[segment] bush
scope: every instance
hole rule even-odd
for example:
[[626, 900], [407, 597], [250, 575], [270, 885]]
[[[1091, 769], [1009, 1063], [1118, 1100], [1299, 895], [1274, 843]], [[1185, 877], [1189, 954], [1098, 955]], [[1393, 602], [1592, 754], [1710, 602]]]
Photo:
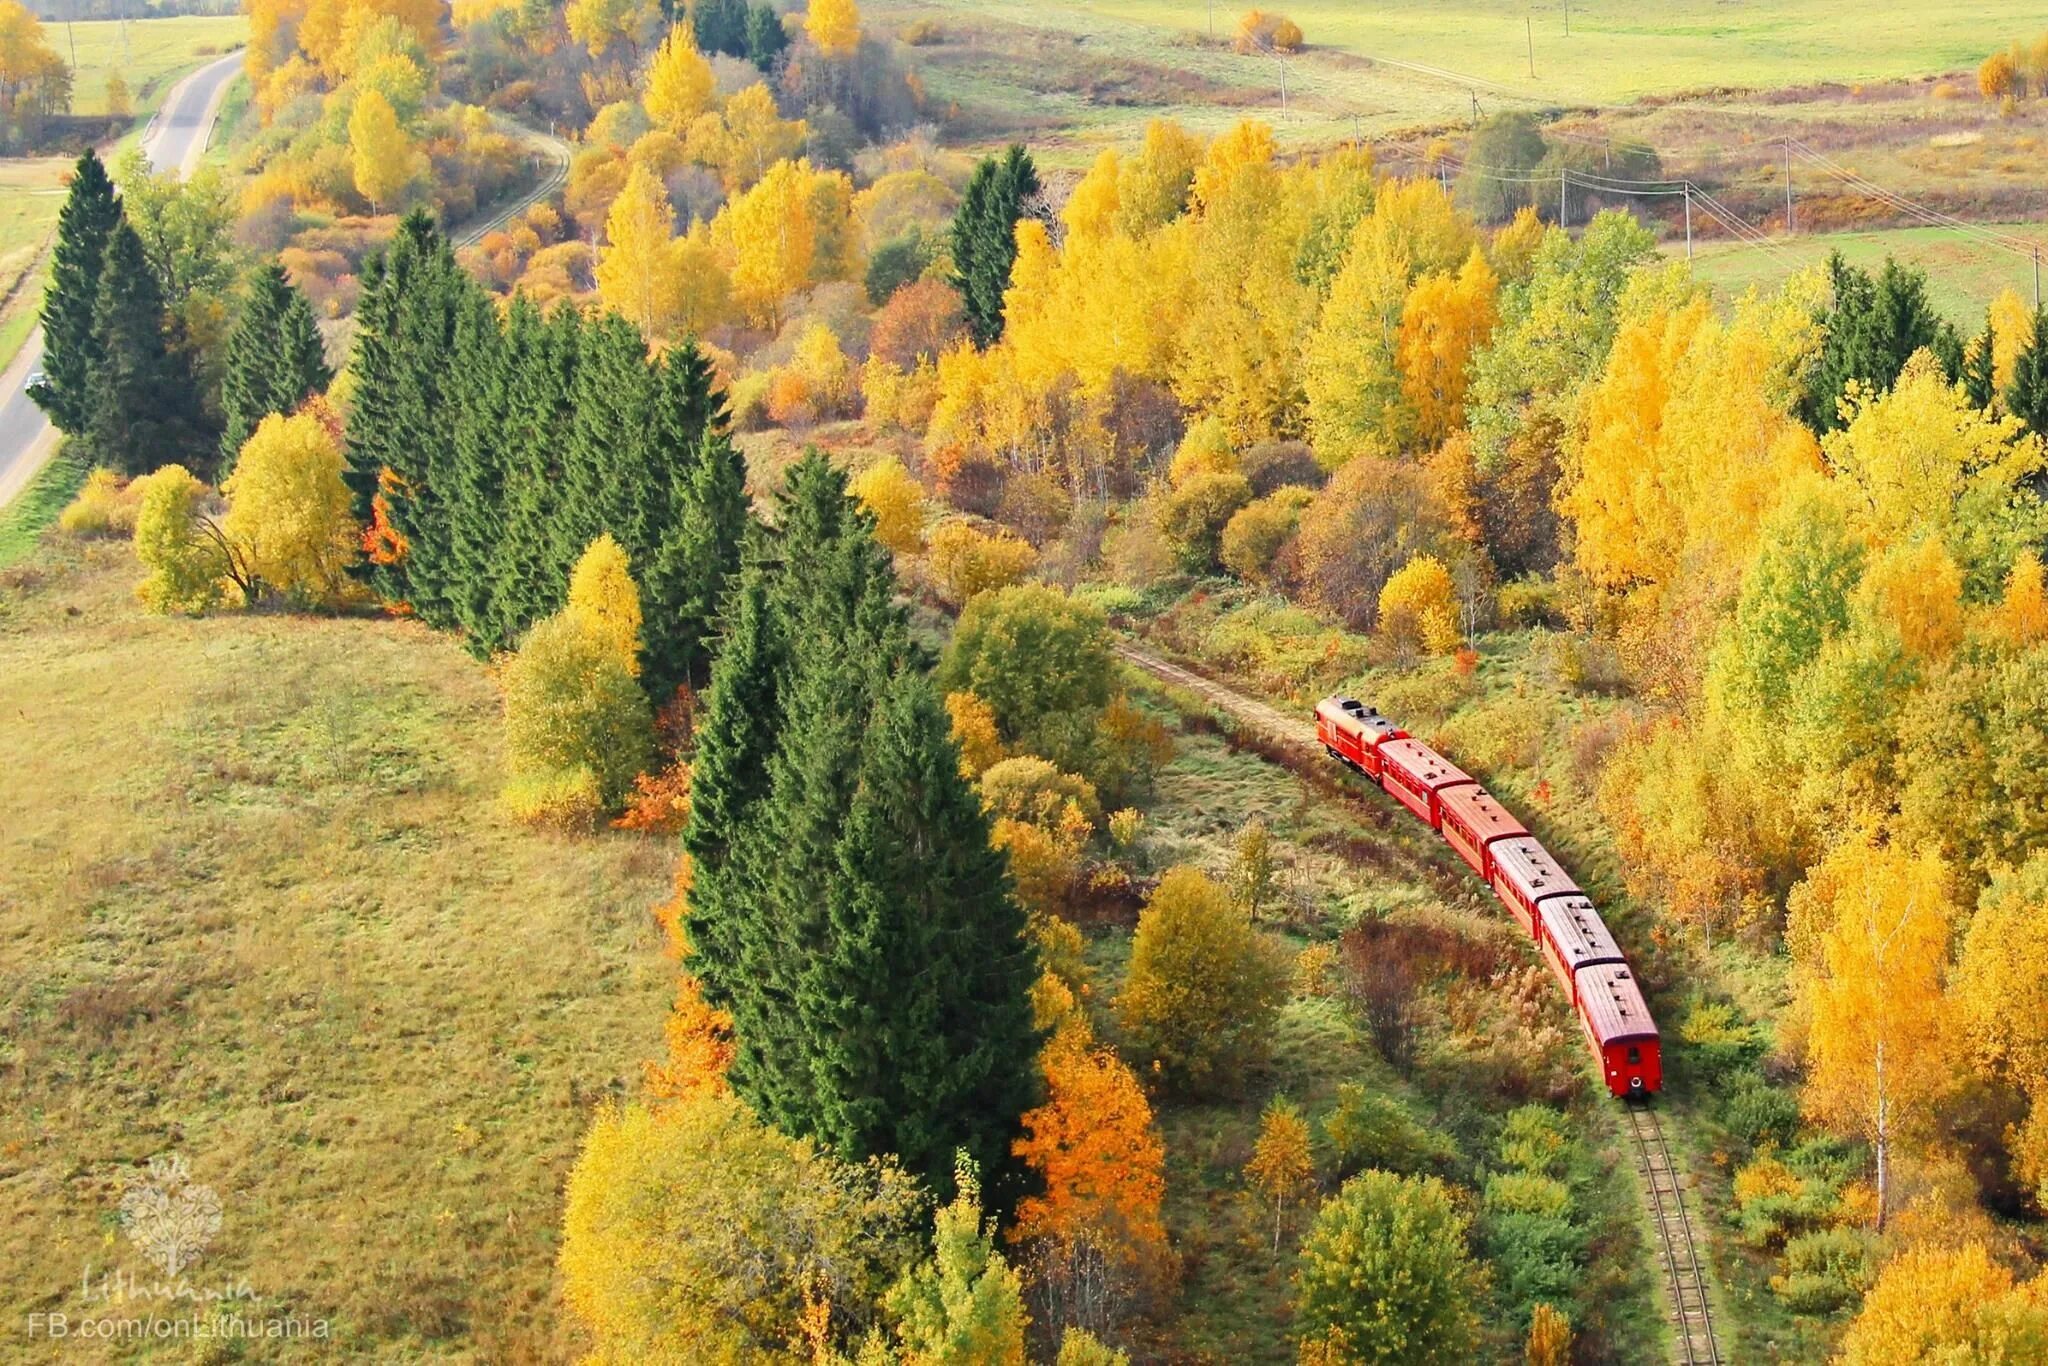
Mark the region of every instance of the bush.
[[1238, 456], [1238, 469], [1251, 482], [1255, 495], [1268, 497], [1284, 488], [1319, 489], [1327, 480], [1328, 474], [1316, 460], [1308, 443], [1296, 440], [1259, 442]]
[[227, 565], [221, 546], [201, 529], [206, 486], [181, 465], [170, 464], [134, 481], [132, 488], [138, 492], [134, 540], [137, 556], [148, 575], [137, 589], [137, 596], [150, 611], [162, 613], [200, 613], [221, 602]]
[[1543, 1301], [1555, 1305], [1570, 1304], [1581, 1280], [1587, 1243], [1584, 1233], [1564, 1217], [1534, 1213], [1508, 1213], [1488, 1216], [1485, 1243], [1499, 1276], [1499, 1287], [1510, 1303], [1520, 1307]]
[[1565, 619], [1555, 584], [1536, 576], [1528, 576], [1499, 586], [1496, 605], [1502, 625], [1512, 628], [1543, 626], [1555, 629], [1563, 626]]
[[1226, 1088], [1240, 1078], [1241, 1070], [1263, 1053], [1272, 1023], [1286, 994], [1288, 968], [1225, 889], [1196, 868], [1181, 866], [1166, 873], [1141, 912], [1133, 940], [1127, 979], [1115, 1007], [1138, 1052], [1154, 1064], [1171, 1085], [1192, 1091]]
[[1411, 559], [1384, 584], [1378, 598], [1379, 632], [1402, 650], [1424, 649], [1433, 654], [1451, 654], [1462, 642], [1454, 584], [1442, 562], [1432, 555], [1419, 555]]
[[601, 809], [616, 809], [652, 756], [652, 719], [646, 697], [615, 650], [567, 612], [538, 623], [503, 667], [508, 779], [513, 784], [541, 784], [528, 790], [547, 790], [542, 780], [554, 780], [556, 792], [570, 790], [576, 770], [588, 770], [594, 784]]
[[252, 579], [306, 606], [324, 604], [343, 598], [353, 586], [347, 571], [360, 555], [360, 532], [353, 518], [351, 494], [342, 479], [343, 457], [333, 417], [320, 404], [290, 416], [268, 414], [244, 444], [222, 489], [230, 504], [220, 529], [238, 551]]
[[1796, 1139], [1801, 1121], [1801, 1113], [1797, 1096], [1789, 1090], [1773, 1086], [1755, 1072], [1738, 1073], [1733, 1085], [1725, 1093], [1721, 1102], [1721, 1123], [1745, 1144], [1753, 1148], [1769, 1145], [1788, 1146]]
[[929, 537], [929, 562], [935, 585], [948, 602], [962, 606], [979, 595], [1017, 584], [1037, 563], [1037, 552], [1029, 543], [1006, 531], [988, 536], [962, 520], [943, 523]]
[[1850, 1228], [1831, 1228], [1804, 1233], [1788, 1240], [1784, 1249], [1784, 1270], [1770, 1279], [1771, 1290], [1796, 1314], [1827, 1314], [1861, 1297], [1874, 1280], [1870, 1241], [1864, 1233]]
[[850, 484], [850, 491], [875, 518], [877, 540], [897, 554], [914, 554], [924, 548], [925, 491], [894, 456], [879, 461], [857, 476]]
[[1354, 1083], [1339, 1084], [1336, 1106], [1323, 1122], [1324, 1132], [1336, 1155], [1339, 1176], [1347, 1176], [1368, 1167], [1406, 1174], [1414, 1174], [1455, 1163], [1457, 1152], [1442, 1132], [1422, 1125], [1395, 1098]]
[[1271, 581], [1277, 557], [1296, 532], [1302, 509], [1313, 501], [1313, 493], [1305, 488], [1289, 487], [1251, 503], [1236, 512], [1225, 526], [1220, 539], [1220, 556], [1223, 566], [1243, 581], [1263, 584]]
[[1422, 472], [1409, 465], [1360, 456], [1346, 463], [1302, 513], [1297, 542], [1298, 573], [1307, 602], [1358, 628], [1373, 624], [1381, 589], [1399, 565], [1436, 549], [1446, 536], [1446, 521]]
[[995, 817], [1024, 821], [1052, 831], [1068, 820], [1067, 809], [1070, 805], [1091, 830], [1102, 822], [1103, 811], [1094, 786], [1081, 776], [1063, 772], [1044, 759], [1026, 755], [999, 761], [984, 770], [977, 785], [984, 809]]
[[1498, 1156], [1504, 1164], [1525, 1172], [1554, 1173], [1560, 1169], [1570, 1145], [1561, 1113], [1549, 1107], [1540, 1105], [1524, 1105], [1511, 1112], [1505, 1120], [1497, 1145]]
[[1296, 52], [1303, 46], [1304, 35], [1296, 23], [1282, 14], [1251, 9], [1239, 18], [1233, 45], [1240, 54], [1272, 54], [1276, 52]]
[[1559, 1218], [1567, 1217], [1571, 1207], [1571, 1192], [1563, 1182], [1549, 1176], [1523, 1171], [1510, 1171], [1487, 1176], [1482, 1197], [1485, 1208], [1492, 1214], [1523, 1214]]
[[1467, 1250], [1468, 1224], [1446, 1186], [1435, 1177], [1409, 1178], [1370, 1170], [1352, 1178], [1322, 1207], [1303, 1246], [1298, 1277], [1297, 1323], [1305, 1353], [1321, 1349], [1331, 1360], [1403, 1362], [1419, 1366], [1459, 1366], [1473, 1359], [1479, 1329], [1472, 1308], [1483, 1296], [1484, 1281]]
[[1191, 573], [1210, 573], [1218, 567], [1223, 530], [1230, 520], [1253, 499], [1250, 482], [1236, 472], [1206, 472], [1192, 475], [1166, 498], [1160, 526], [1182, 568]]
[[113, 470], [102, 467], [91, 470], [77, 497], [59, 513], [58, 526], [66, 534], [83, 537], [131, 535], [134, 531], [140, 500], [139, 491]]
[[522, 775], [509, 779], [501, 795], [508, 815], [521, 824], [568, 833], [581, 833], [594, 829], [603, 809], [598, 779], [587, 765]]

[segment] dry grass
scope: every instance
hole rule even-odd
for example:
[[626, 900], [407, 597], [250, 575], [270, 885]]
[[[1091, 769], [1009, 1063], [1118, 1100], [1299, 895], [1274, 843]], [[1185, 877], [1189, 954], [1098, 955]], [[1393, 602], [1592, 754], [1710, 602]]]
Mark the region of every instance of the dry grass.
[[0, 675], [8, 680], [0, 746], [0, 976], [10, 984], [0, 1024], [0, 1275], [11, 1322], [34, 1310], [77, 1312], [82, 1267], [150, 1270], [115, 1232], [114, 1211], [139, 1162], [175, 1150], [222, 1196], [226, 1221], [194, 1280], [247, 1282], [265, 1313], [330, 1318], [336, 1346], [353, 1358], [533, 1360], [563, 1357], [552, 1283], [560, 1182], [595, 1100], [636, 1084], [636, 1061], [656, 1051], [670, 981], [649, 912], [671, 873], [667, 844], [623, 835], [566, 843], [510, 828], [494, 809], [499, 740], [492, 685], [456, 645], [405, 622], [259, 616], [165, 619], [142, 616], [128, 592], [137, 572], [127, 546], [47, 547], [0, 586]]

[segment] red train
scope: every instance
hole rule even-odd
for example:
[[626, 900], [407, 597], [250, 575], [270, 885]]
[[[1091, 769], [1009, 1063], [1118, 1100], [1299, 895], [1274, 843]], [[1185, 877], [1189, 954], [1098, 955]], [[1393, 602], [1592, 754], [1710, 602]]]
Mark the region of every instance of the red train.
[[1316, 706], [1317, 737], [1328, 753], [1364, 775], [1440, 835], [1492, 890], [1558, 978], [1600, 1063], [1610, 1093], [1623, 1098], [1645, 1098], [1661, 1089], [1660, 1037], [1627, 961], [1590, 900], [1537, 839], [1479, 783], [1361, 701], [1330, 696]]

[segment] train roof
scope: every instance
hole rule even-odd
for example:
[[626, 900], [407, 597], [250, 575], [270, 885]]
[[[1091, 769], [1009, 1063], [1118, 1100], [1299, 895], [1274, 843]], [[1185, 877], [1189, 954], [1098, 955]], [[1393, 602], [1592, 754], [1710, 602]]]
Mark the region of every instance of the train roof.
[[1352, 698], [1341, 696], [1331, 696], [1318, 703], [1316, 711], [1343, 729], [1375, 734], [1382, 739], [1402, 737], [1406, 734], [1390, 719], [1380, 714], [1368, 704]]
[[1425, 790], [1438, 791], [1456, 784], [1467, 784], [1476, 781], [1427, 745], [1411, 738], [1402, 738], [1380, 745], [1380, 752], [1385, 762], [1397, 766], [1417, 780]]
[[1596, 1043], [1603, 1047], [1613, 1043], [1658, 1038], [1658, 1032], [1631, 969], [1625, 963], [1598, 966], [1580, 974], [1578, 979], [1582, 1012]]
[[1545, 935], [1557, 948], [1567, 965], [1575, 972], [1602, 964], [1625, 962], [1625, 957], [1591, 901], [1581, 895], [1546, 899], [1538, 908]]
[[1442, 792], [1440, 800], [1446, 811], [1457, 815], [1475, 834], [1482, 845], [1499, 838], [1529, 835], [1527, 829], [1484, 788], [1475, 784]]
[[1560, 894], [1583, 895], [1582, 890], [1538, 840], [1526, 834], [1494, 843], [1489, 849], [1496, 866], [1533, 904], [1543, 898]]

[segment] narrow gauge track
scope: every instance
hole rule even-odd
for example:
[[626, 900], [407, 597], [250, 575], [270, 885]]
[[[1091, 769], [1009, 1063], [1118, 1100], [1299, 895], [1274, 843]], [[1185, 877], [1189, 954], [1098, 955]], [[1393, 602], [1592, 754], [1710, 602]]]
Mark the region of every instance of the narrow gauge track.
[[1655, 1110], [1648, 1104], [1629, 1104], [1625, 1107], [1649, 1204], [1651, 1220], [1656, 1229], [1672, 1307], [1671, 1320], [1677, 1361], [1684, 1366], [1719, 1366], [1723, 1361], [1714, 1331], [1705, 1276], [1685, 1202], [1679, 1173]]
[[[1685, 1204], [1680, 1173], [1656, 1111], [1649, 1104], [1623, 1103], [1656, 1236], [1654, 1245], [1663, 1275], [1673, 1335], [1674, 1359], [1680, 1366], [1720, 1366], [1724, 1362], [1714, 1330], [1705, 1267]], [[1194, 672], [1160, 658], [1125, 640], [1116, 644], [1117, 654], [1130, 665], [1200, 697], [1240, 720], [1319, 760], [1323, 753], [1314, 725]]]

